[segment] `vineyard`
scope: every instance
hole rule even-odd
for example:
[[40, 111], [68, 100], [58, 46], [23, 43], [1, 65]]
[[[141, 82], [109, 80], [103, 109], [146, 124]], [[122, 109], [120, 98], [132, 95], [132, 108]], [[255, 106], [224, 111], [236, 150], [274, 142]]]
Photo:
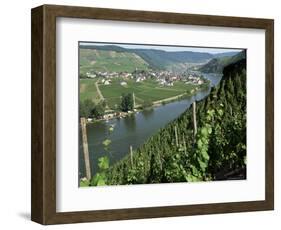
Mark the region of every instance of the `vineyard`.
[[[170, 123], [154, 135], [149, 138], [142, 146], [133, 151], [124, 158], [115, 164], [110, 166], [107, 156], [99, 159], [99, 172], [95, 174], [91, 181], [83, 181], [82, 186], [140, 184], [205, 181], [233, 179], [246, 179], [246, 61], [243, 59], [235, 63], [231, 64], [224, 68], [223, 77], [219, 85], [212, 89], [208, 97], [198, 102], [188, 109], [179, 117]], [[111, 145], [109, 142], [104, 145]]]

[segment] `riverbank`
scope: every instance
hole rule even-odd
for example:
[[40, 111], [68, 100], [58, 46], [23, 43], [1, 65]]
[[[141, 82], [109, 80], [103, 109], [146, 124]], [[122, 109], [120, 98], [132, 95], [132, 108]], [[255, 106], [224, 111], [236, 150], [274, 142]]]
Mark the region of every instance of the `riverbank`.
[[[87, 119], [87, 123], [93, 123], [97, 122], [106, 121], [106, 122], [113, 119], [121, 119], [131, 115], [134, 114], [138, 113], [145, 110], [157, 107], [163, 105], [167, 104], [184, 99], [184, 98], [188, 98], [196, 95], [197, 93], [206, 89], [206, 87], [199, 87], [201, 88], [196, 87], [193, 89], [188, 93], [179, 94], [179, 95], [152, 102], [151, 106], [148, 106], [143, 108], [141, 105], [137, 105], [134, 109], [133, 111], [124, 112], [122, 111], [107, 110], [105, 111], [106, 113], [103, 117], [99, 119], [95, 119], [89, 118]], [[208, 84], [208, 87], [210, 87], [210, 84]]]

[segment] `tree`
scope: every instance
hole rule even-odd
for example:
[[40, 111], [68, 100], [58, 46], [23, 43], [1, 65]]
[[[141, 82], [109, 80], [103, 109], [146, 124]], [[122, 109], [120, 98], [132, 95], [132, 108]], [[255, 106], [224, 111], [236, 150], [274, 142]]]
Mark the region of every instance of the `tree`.
[[97, 119], [103, 116], [105, 112], [105, 104], [102, 102], [96, 105], [92, 100], [88, 99], [85, 100], [80, 102], [79, 107], [79, 111], [80, 117], [90, 118], [89, 117], [97, 118]]
[[105, 107], [103, 103], [102, 102], [98, 104], [92, 109], [91, 113], [92, 111], [92, 116], [95, 118], [99, 118], [103, 116], [105, 112]]
[[95, 105], [95, 104], [92, 100], [88, 99], [84, 99], [86, 100], [80, 102], [79, 107], [79, 111], [80, 117], [84, 117], [87, 118], [92, 116], [92, 110], [94, 109]]
[[133, 97], [132, 93], [127, 93], [129, 94], [123, 94], [121, 100], [120, 107], [121, 111], [128, 112], [126, 111], [133, 110], [133, 103], [134, 105]]
[[84, 73], [80, 73], [79, 76], [80, 79], [84, 79], [89, 77]]

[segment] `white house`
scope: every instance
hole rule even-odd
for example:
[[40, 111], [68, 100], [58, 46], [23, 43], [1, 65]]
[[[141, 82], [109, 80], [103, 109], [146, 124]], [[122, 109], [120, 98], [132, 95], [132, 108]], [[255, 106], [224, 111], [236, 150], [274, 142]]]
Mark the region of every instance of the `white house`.
[[204, 81], [200, 80], [198, 82], [199, 85], [203, 84], [203, 82]]
[[104, 83], [104, 85], [110, 85], [110, 80], [105, 80]]
[[140, 82], [145, 80], [147, 78], [143, 77], [138, 77], [136, 80], [136, 82]]
[[89, 77], [91, 78], [95, 78], [96, 76], [96, 74], [90, 74]]
[[128, 84], [124, 81], [123, 80], [120, 84], [120, 85], [125, 86]]

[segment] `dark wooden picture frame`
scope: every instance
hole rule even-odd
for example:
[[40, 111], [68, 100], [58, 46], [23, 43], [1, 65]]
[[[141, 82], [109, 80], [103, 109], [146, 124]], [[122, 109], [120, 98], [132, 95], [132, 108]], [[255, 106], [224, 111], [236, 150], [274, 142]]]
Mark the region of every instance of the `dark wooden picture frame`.
[[[66, 6], [45, 5], [32, 9], [32, 123], [32, 169], [31, 220], [43, 224], [55, 224], [98, 221], [164, 217], [205, 214], [225, 213], [251, 211], [268, 210], [274, 210], [274, 72], [274, 21], [270, 19], [247, 18], [203, 15], [123, 10]], [[56, 17], [64, 17], [142, 22], [196, 25], [209, 26], [230, 27], [264, 29], [266, 38], [265, 64], [266, 70], [265, 74], [266, 78], [265, 121], [265, 142], [266, 146], [265, 153], [265, 201], [257, 201], [191, 205], [138, 208], [94, 211], [62, 212], [56, 212], [56, 21]]]

